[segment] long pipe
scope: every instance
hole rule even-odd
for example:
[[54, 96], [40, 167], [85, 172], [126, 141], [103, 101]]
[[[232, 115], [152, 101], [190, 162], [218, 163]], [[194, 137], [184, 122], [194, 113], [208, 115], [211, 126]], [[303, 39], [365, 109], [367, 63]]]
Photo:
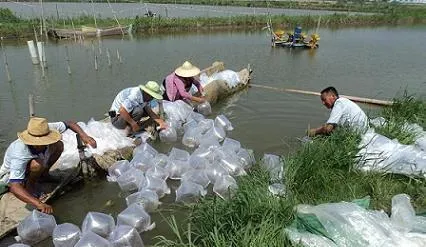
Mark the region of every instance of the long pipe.
[[[365, 98], [353, 96], [343, 95], [339, 95], [341, 96], [349, 99], [353, 101], [361, 103], [378, 105], [385, 106], [389, 106], [393, 104], [393, 102], [391, 101], [379, 100], [375, 99]], [[301, 90], [294, 89], [278, 88], [269, 86], [254, 84], [250, 84], [251, 88], [252, 87], [267, 89], [277, 91], [285, 92], [298, 93], [302, 94], [319, 96], [322, 95], [318, 92]]]

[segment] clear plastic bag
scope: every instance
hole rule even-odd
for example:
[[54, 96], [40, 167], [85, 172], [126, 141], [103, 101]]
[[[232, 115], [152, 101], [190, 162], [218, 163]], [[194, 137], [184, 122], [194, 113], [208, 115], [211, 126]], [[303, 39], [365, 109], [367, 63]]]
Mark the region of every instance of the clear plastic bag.
[[182, 138], [182, 144], [184, 144], [186, 146], [193, 148], [199, 145], [202, 135], [203, 130], [201, 128], [197, 127], [194, 128], [190, 129], [189, 129], [186, 131]]
[[204, 119], [200, 121], [197, 126], [201, 129], [203, 134], [205, 133], [209, 130], [214, 127], [214, 120], [210, 119]]
[[208, 184], [209, 186], [210, 181], [205, 171], [203, 170], [191, 170], [182, 175], [182, 182], [186, 181], [190, 181], [200, 185], [204, 187], [202, 188], [207, 188]]
[[217, 148], [221, 146], [219, 142], [219, 139], [215, 136], [217, 135], [211, 134], [214, 133], [209, 130], [206, 133], [210, 132], [210, 134], [209, 134], [204, 134], [200, 140], [199, 145], [199, 147], [208, 148]]
[[175, 160], [171, 160], [168, 164], [165, 169], [169, 172], [169, 178], [172, 179], [177, 179], [177, 180], [181, 179], [182, 175], [190, 169], [190, 166], [188, 161]]
[[182, 136], [184, 132], [183, 123], [182, 121], [169, 121], [169, 126], [175, 129], [178, 136]]
[[80, 240], [81, 234], [79, 227], [73, 224], [68, 223], [64, 223], [64, 224], [57, 225], [54, 230], [52, 236], [53, 242], [55, 247], [66, 247], [73, 246]]
[[155, 156], [152, 156], [149, 152], [143, 151], [139, 151], [141, 152], [137, 152], [136, 156], [134, 156], [130, 162], [130, 164], [131, 166], [144, 172], [153, 166], [152, 161]]
[[84, 233], [81, 238], [74, 247], [112, 247], [112, 246], [109, 241], [96, 234], [92, 232], [86, 232], [88, 233]]
[[271, 180], [278, 180], [282, 179], [283, 176], [284, 166], [279, 156], [271, 154], [264, 154], [264, 155], [261, 162], [261, 166], [265, 168], [265, 169], [270, 172]]
[[32, 245], [37, 243], [51, 236], [53, 231], [56, 226], [56, 222], [54, 216], [50, 215], [40, 212], [37, 210], [33, 210], [31, 214], [26, 217], [18, 224], [17, 229], [18, 234], [21, 239], [23, 243]]
[[391, 220], [394, 225], [398, 227], [400, 231], [404, 232], [408, 232], [412, 230], [413, 224], [415, 220], [415, 212], [410, 202], [410, 197], [406, 194], [399, 194], [392, 197], [392, 201]]
[[218, 141], [221, 142], [225, 139], [226, 135], [226, 133], [222, 127], [218, 126], [214, 126], [214, 127], [207, 131], [203, 138], [210, 138], [214, 137], [217, 138]]
[[206, 159], [198, 156], [192, 155], [191, 155], [189, 160], [189, 164], [192, 169], [198, 170], [202, 170], [206, 169], [209, 165], [209, 161]]
[[169, 160], [173, 160], [188, 161], [190, 154], [186, 151], [181, 149], [175, 148], [174, 149], [174, 146], [170, 152], [169, 156]]
[[135, 203], [140, 205], [144, 207], [144, 209], [148, 212], [152, 212], [156, 210], [161, 203], [159, 202], [159, 198], [156, 192], [151, 190], [146, 189], [142, 189], [142, 190], [132, 194], [126, 197], [126, 202], [127, 206], [129, 206]]
[[114, 219], [112, 216], [103, 213], [97, 212], [88, 212], [82, 224], [82, 229], [83, 235], [88, 234], [86, 233], [91, 232], [95, 233], [100, 236], [106, 238], [110, 234], [113, 229], [115, 224]]
[[230, 138], [225, 138], [223, 143], [222, 145], [223, 149], [230, 151], [228, 152], [232, 152], [236, 153], [240, 150], [241, 146], [240, 142]]
[[163, 180], [167, 180], [168, 176], [169, 178], [169, 173], [165, 168], [158, 166], [153, 166], [147, 170], [145, 174], [146, 176], [150, 176], [162, 179]]
[[180, 185], [176, 191], [176, 202], [183, 202], [187, 203], [194, 202], [199, 198], [206, 195], [207, 191], [200, 185], [190, 181], [182, 181], [181, 185]]
[[198, 125], [198, 124], [194, 119], [190, 119], [190, 120], [186, 122], [183, 126], [184, 132], [185, 133], [192, 129], [197, 127]]
[[220, 165], [216, 164], [213, 164], [206, 168], [206, 174], [210, 181], [214, 184], [220, 177], [229, 175], [229, 172], [225, 168]]
[[244, 169], [246, 169], [250, 167], [256, 163], [253, 150], [243, 149], [245, 148], [240, 148], [237, 153], [237, 155]]
[[167, 101], [163, 101], [163, 105], [164, 111], [167, 117], [167, 119], [175, 121], [180, 121], [185, 122], [187, 118], [193, 111], [192, 107], [180, 100], [178, 100], [173, 102]]
[[197, 123], [205, 119], [204, 115], [200, 113], [194, 112], [190, 112], [192, 113], [188, 116], [187, 121], [193, 120], [197, 122]]
[[130, 226], [124, 225], [118, 225], [113, 231], [110, 236], [109, 240], [113, 247], [144, 247], [143, 241], [142, 240], [139, 234], [136, 230], [136, 229]]
[[142, 144], [136, 147], [133, 151], [133, 157], [139, 156], [137, 155], [140, 153], [145, 153], [147, 157], [152, 159], [153, 158], [158, 154], [158, 151], [151, 146], [150, 144], [146, 143], [142, 143]]
[[197, 111], [203, 115], [206, 116], [210, 115], [212, 113], [212, 109], [210, 103], [207, 101], [202, 103], [197, 106]]
[[129, 206], [117, 216], [117, 225], [127, 225], [133, 227], [140, 233], [146, 231], [152, 230], [155, 226], [155, 222], [151, 224], [151, 219], [150, 215], [146, 212], [142, 206], [137, 204], [132, 204]]
[[167, 164], [169, 160], [169, 157], [167, 155], [160, 153], [159, 153], [151, 160], [151, 164], [154, 166], [162, 167], [162, 168], [166, 167]]
[[176, 142], [178, 138], [177, 136], [177, 132], [174, 128], [169, 126], [168, 128], [164, 129], [159, 132], [159, 136], [161, 141], [167, 143], [171, 143]]
[[137, 169], [133, 168], [132, 168], [116, 179], [122, 191], [124, 191], [129, 192], [138, 190], [145, 182], [145, 177], [143, 172]]
[[151, 190], [156, 192], [159, 198], [165, 197], [163, 196], [166, 194], [170, 194], [170, 189], [167, 185], [166, 181], [160, 178], [158, 178], [150, 176], [146, 176], [146, 183], [139, 189], [146, 189]]
[[223, 199], [227, 199], [233, 196], [233, 191], [234, 191], [238, 188], [237, 184], [235, 180], [232, 176], [228, 175], [224, 175], [217, 178], [214, 184], [213, 191], [215, 193], [220, 197]]
[[108, 168], [109, 180], [110, 181], [116, 181], [118, 177], [122, 175], [125, 172], [131, 168], [130, 164], [128, 160], [120, 160], [115, 163], [110, 167]]
[[241, 163], [239, 158], [234, 154], [235, 155], [228, 155], [220, 159], [220, 163], [218, 163], [228, 171], [230, 175], [235, 176], [243, 176], [247, 174], [244, 169], [242, 164]]
[[29, 245], [19, 243], [15, 243], [15, 244], [10, 245], [7, 247], [32, 247]]
[[215, 126], [221, 127], [222, 128], [227, 131], [232, 131], [234, 129], [231, 122], [229, 120], [225, 115], [221, 114], [222, 115], [218, 115], [215, 119]]
[[286, 194], [286, 188], [284, 184], [279, 183], [275, 183], [268, 186], [269, 193], [270, 191], [272, 195], [279, 196], [285, 196]]

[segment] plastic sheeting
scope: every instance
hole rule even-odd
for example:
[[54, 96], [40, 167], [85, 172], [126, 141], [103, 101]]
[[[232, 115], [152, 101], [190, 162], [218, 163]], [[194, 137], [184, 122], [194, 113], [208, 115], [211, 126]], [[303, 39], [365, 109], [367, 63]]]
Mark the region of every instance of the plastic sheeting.
[[[316, 206], [302, 205], [297, 206], [297, 223], [292, 226], [298, 226], [298, 231], [294, 228], [290, 227], [288, 233], [290, 238], [294, 243], [307, 242], [313, 245], [304, 245], [308, 246], [392, 246], [390, 247], [403, 246], [418, 247], [426, 245], [426, 234], [412, 232], [407, 232], [406, 223], [410, 221], [413, 225], [413, 219], [408, 220], [407, 207], [409, 203], [405, 195], [398, 195], [393, 198], [392, 211], [393, 215], [389, 218], [387, 214], [381, 211], [368, 210], [357, 203], [353, 203], [346, 202], [321, 204]], [[315, 237], [305, 234], [308, 230], [316, 235]], [[391, 219], [393, 217], [399, 218], [396, 222]], [[331, 240], [333, 244], [325, 240], [324, 238]], [[322, 236], [322, 238], [317, 237]]]
[[204, 86], [215, 80], [221, 80], [225, 81], [227, 85], [231, 88], [233, 88], [237, 86], [241, 81], [239, 77], [237, 72], [230, 70], [224, 70], [219, 72], [218, 72], [211, 75], [212, 76], [207, 76], [207, 74], [205, 73], [200, 74], [200, 83]]
[[117, 216], [117, 225], [127, 225], [133, 227], [140, 233], [146, 231], [152, 230], [155, 226], [155, 222], [151, 224], [151, 218], [150, 216], [141, 205], [135, 204], [131, 204]]
[[359, 157], [358, 168], [365, 170], [375, 170], [408, 175], [415, 175], [417, 176], [425, 174], [426, 170], [426, 152], [420, 150], [413, 145], [402, 145], [396, 140], [391, 140], [388, 138], [379, 134], [375, 133], [373, 129], [369, 129], [363, 136], [359, 146], [360, 150], [357, 156]]
[[84, 233], [80, 240], [77, 243], [74, 247], [112, 247], [112, 246], [109, 241], [96, 234], [92, 232], [86, 232], [88, 233]]
[[23, 243], [32, 245], [37, 243], [51, 236], [53, 231], [56, 226], [56, 222], [54, 216], [50, 215], [40, 212], [37, 210], [33, 210], [31, 214], [26, 217], [18, 224], [17, 229], [18, 234], [21, 239]]
[[[92, 119], [86, 124], [80, 121], [78, 124], [87, 134], [95, 139], [97, 143], [97, 148], [94, 149], [89, 146], [87, 148], [87, 155], [95, 154], [102, 155], [108, 151], [115, 150], [127, 147], [134, 146], [132, 139], [127, 137], [125, 131], [117, 129], [109, 122], [105, 123], [106, 122], [95, 121]], [[69, 129], [62, 134], [62, 141], [64, 144], [64, 150], [58, 161], [59, 166], [58, 167], [59, 170], [68, 170], [76, 167], [79, 162], [79, 157], [76, 138], [76, 133]]]
[[125, 225], [118, 225], [113, 231], [110, 236], [109, 240], [113, 247], [143, 247], [144, 245], [142, 240], [138, 232], [132, 227]]
[[80, 240], [81, 234], [79, 227], [73, 224], [68, 223], [64, 223], [64, 224], [57, 225], [54, 230], [52, 236], [53, 242], [55, 247], [68, 247], [73, 246]]
[[95, 233], [100, 236], [106, 238], [110, 234], [113, 229], [115, 224], [114, 219], [112, 216], [103, 213], [95, 212], [89, 212], [86, 216], [82, 224], [82, 229], [83, 235], [88, 234], [86, 233], [91, 232]]

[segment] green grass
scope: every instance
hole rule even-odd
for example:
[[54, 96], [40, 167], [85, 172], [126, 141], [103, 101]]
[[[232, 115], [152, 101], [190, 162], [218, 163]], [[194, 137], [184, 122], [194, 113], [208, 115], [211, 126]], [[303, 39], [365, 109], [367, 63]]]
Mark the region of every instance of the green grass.
[[391, 204], [391, 198], [396, 194], [405, 193], [410, 195], [415, 208], [419, 211], [426, 209], [426, 193], [425, 180], [409, 178], [403, 176], [373, 172], [362, 172], [356, 169], [354, 160], [358, 151], [359, 135], [346, 129], [339, 129], [329, 136], [316, 138], [312, 143], [305, 145], [298, 151], [287, 158], [285, 164], [285, 176], [282, 182], [287, 186], [287, 197], [275, 197], [270, 195], [267, 188], [270, 183], [269, 175], [258, 166], [249, 171], [248, 176], [238, 178], [239, 189], [231, 200], [222, 200], [216, 197], [209, 197], [192, 206], [187, 229], [180, 229], [175, 225], [174, 232], [178, 240], [159, 238], [158, 246], [283, 246], [291, 245], [283, 231], [285, 227], [290, 225], [294, 219], [294, 207], [298, 204], [316, 204], [332, 202], [349, 201], [367, 196], [371, 197], [371, 208], [390, 212]]
[[393, 100], [393, 106], [385, 107], [380, 111], [379, 116], [383, 117], [387, 120], [383, 125], [376, 128], [376, 132], [377, 132], [391, 139], [397, 139], [400, 143], [409, 145], [414, 143], [417, 134], [406, 127], [405, 127], [407, 123], [410, 124], [416, 123], [426, 130], [426, 102], [416, 98], [412, 95], [408, 95], [405, 91], [404, 95]]

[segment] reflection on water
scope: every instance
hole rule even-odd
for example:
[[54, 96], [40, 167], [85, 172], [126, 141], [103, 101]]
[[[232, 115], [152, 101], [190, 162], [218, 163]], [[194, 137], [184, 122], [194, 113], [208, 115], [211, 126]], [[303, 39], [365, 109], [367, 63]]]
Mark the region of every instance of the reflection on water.
[[[35, 94], [35, 112], [53, 121], [69, 119], [86, 122], [92, 117], [100, 119], [108, 109], [114, 97], [122, 88], [139, 84], [149, 80], [161, 80], [186, 59], [201, 67], [206, 67], [216, 60], [222, 60], [228, 68], [238, 70], [250, 63], [253, 70], [252, 83], [284, 88], [318, 91], [332, 84], [343, 94], [380, 99], [389, 99], [405, 88], [414, 93], [425, 94], [424, 63], [426, 59], [426, 46], [418, 46], [418, 41], [425, 37], [426, 27], [404, 27], [358, 28], [337, 30], [321, 29], [321, 44], [319, 50], [302, 50], [270, 47], [270, 38], [263, 32], [242, 32], [148, 35], [120, 38], [103, 39], [101, 43], [86, 40], [79, 44], [67, 41], [49, 42], [45, 48], [49, 66], [43, 79], [40, 66], [32, 66], [26, 45], [22, 42], [5, 44], [13, 80], [10, 84], [5, 81], [4, 67], [0, 65], [0, 153], [3, 154], [9, 143], [16, 139], [16, 132], [25, 129], [27, 122], [29, 93]], [[243, 146], [255, 150], [258, 157], [265, 152], [281, 154], [297, 147], [296, 137], [302, 137], [309, 124], [315, 126], [325, 122], [329, 113], [321, 104], [317, 97], [273, 91], [257, 88], [250, 88], [212, 107], [215, 114], [224, 112], [236, 127], [229, 137], [239, 140]], [[124, 196], [116, 184], [103, 181], [94, 181], [70, 193], [54, 204], [58, 222], [68, 221], [80, 225], [82, 219], [88, 211], [99, 210], [115, 215], [125, 208]], [[156, 234], [167, 234], [169, 230], [159, 213], [153, 216], [158, 228], [144, 234], [144, 241], [149, 243]], [[163, 200], [161, 213], [167, 215], [174, 199], [173, 193]], [[68, 76], [65, 58], [65, 45], [68, 45], [72, 74]], [[167, 153], [172, 146], [155, 143], [155, 147], [161, 152]], [[99, 57], [98, 71], [95, 71], [93, 63], [94, 53]], [[112, 66], [108, 66], [106, 48], [110, 51]], [[376, 109], [370, 106], [362, 105], [368, 111]], [[117, 48], [122, 58], [122, 64], [117, 57]], [[182, 220], [186, 215], [180, 212], [179, 216]], [[111, 199], [112, 205], [104, 206]]]

